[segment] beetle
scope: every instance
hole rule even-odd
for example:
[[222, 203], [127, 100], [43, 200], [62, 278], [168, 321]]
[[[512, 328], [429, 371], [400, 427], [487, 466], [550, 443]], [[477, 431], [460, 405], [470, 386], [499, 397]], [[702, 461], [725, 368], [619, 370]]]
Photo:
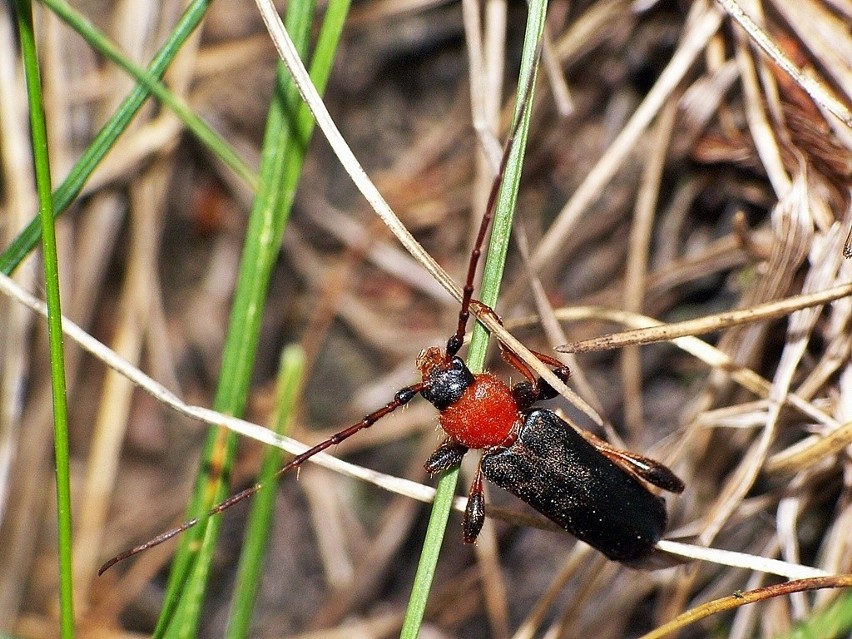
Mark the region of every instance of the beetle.
[[[485, 521], [483, 477], [516, 496], [567, 531], [617, 562], [634, 563], [650, 555], [665, 531], [667, 516], [663, 499], [648, 490], [646, 483], [670, 492], [681, 493], [685, 484], [662, 463], [613, 447], [590, 434], [576, 431], [552, 411], [534, 406], [537, 402], [555, 397], [558, 393], [545, 381], [535, 377], [523, 363], [501, 346], [503, 356], [528, 378], [510, 388], [504, 381], [489, 373], [472, 374], [460, 358], [431, 347], [422, 353], [417, 363], [427, 387], [419, 392], [439, 410], [439, 424], [448, 436], [424, 465], [431, 475], [456, 467], [469, 449], [484, 449], [470, 490], [463, 525], [464, 541], [473, 544]], [[553, 366], [556, 377], [567, 381], [569, 370], [547, 355], [535, 353], [542, 361]], [[482, 307], [479, 312], [494, 312]]]

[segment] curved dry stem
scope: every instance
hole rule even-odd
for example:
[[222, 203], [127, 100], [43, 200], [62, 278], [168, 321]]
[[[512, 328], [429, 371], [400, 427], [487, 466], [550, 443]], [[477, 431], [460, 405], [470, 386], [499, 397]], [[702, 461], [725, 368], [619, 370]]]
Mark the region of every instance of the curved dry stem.
[[[336, 155], [356, 186], [382, 220], [407, 250], [453, 298], [461, 302], [462, 294], [460, 287], [417, 241], [411, 234], [391, 208], [362, 167], [332, 119], [321, 98], [311, 82], [306, 70], [280, 20], [270, 0], [256, 0], [271, 37], [283, 61], [292, 75], [301, 95], [312, 112]], [[484, 316], [477, 318], [492, 334], [571, 402], [577, 396], [525, 347], [494, 319]], [[583, 404], [577, 406], [582, 410]]]
[[668, 623], [641, 637], [641, 639], [662, 639], [691, 624], [714, 614], [778, 596], [826, 588], [842, 588], [852, 586], [852, 575], [836, 575], [802, 579], [755, 589], [743, 592], [739, 591], [732, 595], [711, 601], [686, 611]]
[[579, 353], [615, 349], [633, 345], [648, 344], [663, 341], [671, 341], [680, 337], [700, 335], [750, 323], [773, 320], [802, 309], [820, 306], [842, 298], [852, 296], [852, 284], [845, 284], [822, 291], [797, 295], [743, 309], [733, 310], [675, 323], [655, 323], [655, 325], [583, 340], [557, 347], [557, 351], [567, 353]]

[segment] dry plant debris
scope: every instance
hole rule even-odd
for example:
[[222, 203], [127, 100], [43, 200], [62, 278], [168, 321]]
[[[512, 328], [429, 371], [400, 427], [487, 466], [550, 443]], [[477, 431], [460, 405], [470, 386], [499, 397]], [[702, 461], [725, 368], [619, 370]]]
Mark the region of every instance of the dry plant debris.
[[[809, 300], [852, 283], [848, 238], [852, 221], [852, 130], [842, 116], [852, 102], [852, 10], [845, 1], [722, 3], [742, 8], [781, 54], [829, 96], [825, 104], [763, 54], [753, 38], [711, 3], [554, 0], [516, 222], [519, 246], [510, 258], [499, 311], [517, 338], [540, 351], [626, 329], [690, 320], [699, 323], [668, 343], [568, 356], [577, 392], [605, 421], [605, 436], [670, 464], [689, 485], [683, 496], [669, 499], [670, 533], [706, 544], [820, 567], [831, 573], [852, 573], [852, 459], [852, 332], [849, 290], [829, 303], [790, 310], [783, 300]], [[170, 111], [153, 103], [142, 111], [60, 223], [65, 315], [191, 403], [210, 406], [252, 191], [191, 138]], [[326, 100], [338, 126], [404, 224], [454, 277], [461, 278], [492, 168], [480, 149], [492, 150], [508, 124], [511, 102], [493, 90], [495, 79], [512, 83], [525, 9], [508, 6], [505, 32], [493, 6], [475, 39], [460, 5], [367, 0], [352, 11]], [[311, 147], [265, 316], [249, 419], [266, 423], [277, 356], [284, 343], [299, 342], [308, 354], [309, 375], [302, 393], [296, 439], [314, 443], [388, 400], [394, 389], [413, 381], [416, 353], [452, 333], [456, 303], [403, 251], [361, 200], [323, 140]], [[68, 342], [72, 419], [80, 636], [125, 636], [150, 632], [160, 608], [169, 548], [160, 548], [105, 578], [93, 577], [100, 561], [181, 519], [204, 427], [165, 408]], [[490, 523], [475, 550], [462, 545], [455, 524], [448, 533], [426, 623], [435, 636], [619, 638], [638, 635], [709, 599], [772, 583], [774, 578], [704, 563], [658, 572], [630, 571], [578, 547], [568, 537], [518, 524]], [[426, 511], [416, 502], [310, 466], [285, 483], [252, 636], [391, 636], [397, 633], [416, 562]], [[6, 296], [0, 300], [0, 498], [0, 629], [27, 637], [55, 636], [55, 573], [49, 395], [43, 323]], [[252, 2], [213, 2], [202, 29], [167, 75], [168, 85], [255, 166], [274, 75], [276, 55]], [[37, 9], [55, 176], [62, 177], [133, 84], [41, 6]], [[19, 58], [10, 9], [0, 10], [0, 212], [4, 247], [35, 212]], [[353, 462], [423, 482], [422, 461], [436, 442], [434, 415], [419, 405], [382, 422], [335, 452]], [[105, 3], [88, 0], [77, 7], [143, 65], [175, 23], [176, 2]], [[723, 623], [728, 637], [775, 636], [837, 595], [823, 592], [736, 609], [692, 626], [696, 638]], [[244, 510], [229, 514], [202, 634], [221, 636]], [[236, 486], [252, 481], [260, 447], [246, 442], [233, 477]], [[702, 360], [680, 342], [704, 331], [721, 356]], [[21, 286], [39, 292], [37, 259], [31, 259], [15, 275]], [[469, 43], [488, 51], [469, 88]], [[493, 505], [520, 511], [524, 505], [492, 490]], [[719, 313], [761, 322], [712, 324]]]

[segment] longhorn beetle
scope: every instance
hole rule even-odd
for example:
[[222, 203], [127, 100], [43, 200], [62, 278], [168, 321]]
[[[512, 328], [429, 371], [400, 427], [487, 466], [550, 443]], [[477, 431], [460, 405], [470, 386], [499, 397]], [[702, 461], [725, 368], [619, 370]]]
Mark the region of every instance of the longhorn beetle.
[[[497, 175], [494, 180], [469, 261], [456, 330], [444, 348], [429, 347], [415, 361], [422, 380], [399, 390], [388, 404], [297, 456], [275, 473], [276, 478], [298, 467], [318, 453], [335, 446], [421, 395], [439, 411], [438, 420], [447, 437], [424, 464], [431, 476], [457, 466], [470, 448], [483, 451], [469, 494], [463, 521], [464, 542], [474, 543], [485, 520], [483, 477], [512, 493], [562, 528], [616, 561], [634, 563], [650, 555], [665, 530], [667, 517], [663, 499], [648, 490], [646, 483], [676, 494], [684, 490], [684, 483], [662, 463], [613, 447], [590, 433], [576, 431], [552, 411], [534, 406], [537, 402], [557, 397], [557, 391], [500, 342], [500, 355], [526, 378], [511, 387], [492, 373], [472, 373], [459, 356], [471, 311], [496, 317], [496, 312], [473, 298], [473, 284], [484, 241], [493, 216], [498, 191], [521, 119], [519, 115], [505, 144]], [[116, 563], [164, 542], [199, 523], [196, 517], [107, 561], [98, 571], [100, 575]], [[206, 516], [213, 516], [260, 491], [261, 484], [256, 484], [213, 507]], [[570, 370], [552, 356], [534, 353], [560, 380], [567, 381]], [[531, 90], [527, 87], [518, 113], [523, 114]]]

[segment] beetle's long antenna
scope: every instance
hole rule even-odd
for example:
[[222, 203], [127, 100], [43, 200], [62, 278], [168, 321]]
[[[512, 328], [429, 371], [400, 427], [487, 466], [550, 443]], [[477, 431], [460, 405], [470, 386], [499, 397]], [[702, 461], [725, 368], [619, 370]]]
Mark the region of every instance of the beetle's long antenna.
[[499, 166], [498, 171], [492, 183], [484, 213], [479, 228], [469, 262], [463, 293], [456, 332], [448, 341], [446, 351], [448, 357], [455, 355], [460, 349], [463, 344], [467, 324], [470, 314], [470, 305], [473, 294], [475, 276], [488, 228], [493, 218], [496, 201], [515, 138], [519, 130], [531, 96], [536, 74], [531, 72], [530, 77], [521, 99], [517, 118], [505, 143]]
[[[291, 461], [275, 472], [273, 480], [292, 470], [299, 467], [316, 454], [338, 444], [364, 429], [368, 428], [385, 416], [406, 404], [427, 387], [429, 383], [421, 382], [401, 389], [397, 392], [392, 400], [383, 407], [365, 416], [362, 420], [335, 434], [304, 452], [294, 457]], [[212, 507], [204, 517], [191, 519], [137, 546], [117, 555], [102, 565], [97, 574], [101, 575], [113, 565], [160, 544], [195, 526], [201, 521], [219, 513], [255, 494], [264, 486], [264, 482], [259, 482]]]

